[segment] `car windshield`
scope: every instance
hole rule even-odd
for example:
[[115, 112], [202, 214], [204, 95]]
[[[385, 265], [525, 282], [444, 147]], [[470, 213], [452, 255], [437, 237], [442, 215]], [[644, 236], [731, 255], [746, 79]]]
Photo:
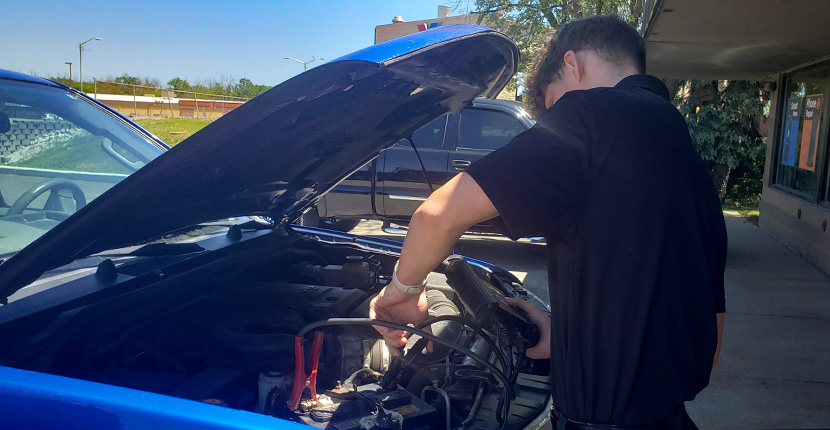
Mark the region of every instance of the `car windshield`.
[[161, 147], [100, 106], [66, 89], [22, 81], [0, 79], [0, 257], [20, 250], [133, 172], [163, 152]]

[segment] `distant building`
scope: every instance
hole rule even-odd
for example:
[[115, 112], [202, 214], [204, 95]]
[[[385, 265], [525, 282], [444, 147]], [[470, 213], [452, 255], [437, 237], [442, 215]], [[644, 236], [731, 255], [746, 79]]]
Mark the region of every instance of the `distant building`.
[[436, 18], [405, 22], [401, 16], [394, 17], [391, 24], [379, 25], [375, 27], [375, 44], [384, 42], [393, 39], [443, 25], [463, 23], [474, 24], [478, 23], [478, 14], [471, 14], [456, 16], [450, 16], [451, 10], [449, 6], [438, 6], [438, 15]]
[[173, 117], [215, 119], [240, 106], [244, 103], [244, 99], [234, 100], [216, 100], [198, 99], [198, 107], [194, 98], [176, 98], [174, 93], [170, 91], [168, 96], [158, 96], [151, 94], [141, 96], [108, 94], [88, 94], [93, 98], [124, 115], [133, 118], [150, 118]]

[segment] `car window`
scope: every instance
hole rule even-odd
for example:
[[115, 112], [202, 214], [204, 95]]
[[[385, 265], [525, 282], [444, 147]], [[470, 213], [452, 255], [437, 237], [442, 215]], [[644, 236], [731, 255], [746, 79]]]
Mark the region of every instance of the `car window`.
[[[101, 144], [107, 138], [93, 134], [69, 120], [30, 106], [11, 104], [0, 105], [0, 117], [8, 117], [8, 130], [0, 135], [0, 145], [3, 149], [3, 155], [0, 161], [1, 165], [78, 172], [128, 174], [132, 171], [101, 149]], [[116, 145], [110, 145], [114, 151], [131, 162], [138, 161], [133, 155]]]
[[506, 144], [521, 132], [525, 131], [526, 127], [514, 117], [503, 112], [483, 109], [465, 109], [461, 111], [457, 148], [495, 150]]
[[[447, 122], [449, 115], [443, 115], [414, 132], [412, 136], [412, 140], [417, 148], [441, 148], [443, 145]], [[403, 146], [409, 147], [409, 141], [404, 139], [397, 143]]]
[[162, 148], [104, 109], [68, 90], [27, 82], [0, 79], [0, 255], [18, 251], [157, 156], [162, 153]]

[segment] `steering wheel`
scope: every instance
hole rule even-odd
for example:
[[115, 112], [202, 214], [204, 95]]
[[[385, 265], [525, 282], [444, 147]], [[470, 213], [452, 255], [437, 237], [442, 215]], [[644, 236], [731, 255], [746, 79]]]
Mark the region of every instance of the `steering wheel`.
[[86, 204], [86, 200], [83, 192], [77, 184], [67, 179], [58, 178], [45, 181], [29, 189], [20, 196], [7, 211], [6, 216], [17, 215], [22, 214], [25, 209], [38, 197], [49, 190], [50, 194], [44, 206], [44, 210], [51, 210], [63, 212], [69, 212], [64, 200], [67, 199], [57, 193], [61, 190], [66, 189], [71, 191], [74, 202], [76, 211]]

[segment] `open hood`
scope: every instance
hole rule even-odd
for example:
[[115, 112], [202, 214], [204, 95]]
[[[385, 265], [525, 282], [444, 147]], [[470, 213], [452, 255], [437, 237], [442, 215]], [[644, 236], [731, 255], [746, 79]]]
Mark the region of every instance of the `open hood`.
[[516, 46], [503, 35], [483, 27], [463, 24], [445, 26], [379, 44], [313, 68], [279, 85], [229, 113], [146, 165], [0, 265], [0, 292], [5, 298], [46, 271], [90, 254], [131, 244], [202, 222], [247, 215], [266, 215], [279, 222], [293, 219], [344, 178], [387, 148], [438, 116], [459, 109], [477, 96], [495, 97], [516, 70], [519, 57]]

